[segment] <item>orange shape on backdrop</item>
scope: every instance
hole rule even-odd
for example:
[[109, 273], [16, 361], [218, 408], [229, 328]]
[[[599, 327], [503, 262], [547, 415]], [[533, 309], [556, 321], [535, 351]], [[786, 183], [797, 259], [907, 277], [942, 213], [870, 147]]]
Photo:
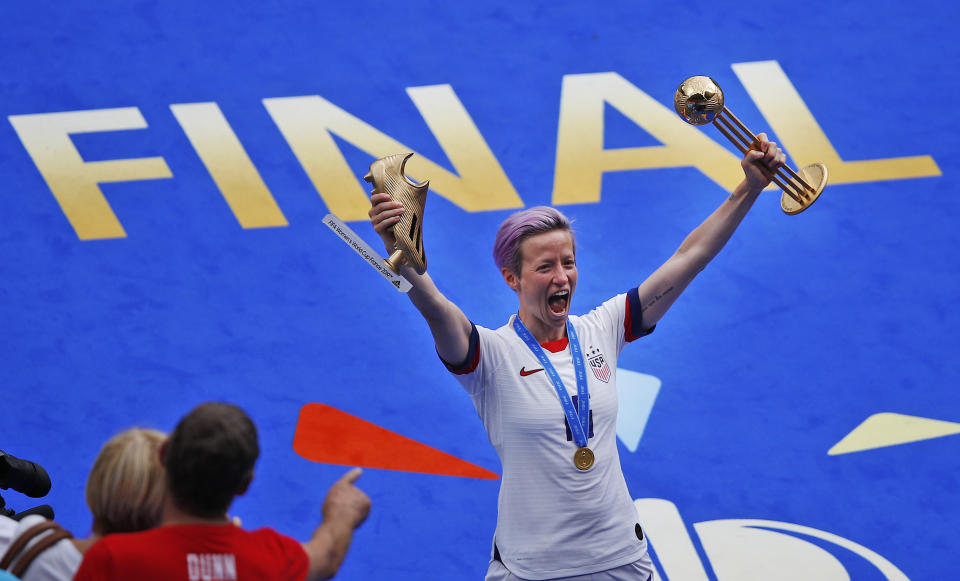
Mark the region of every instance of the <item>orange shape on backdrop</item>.
[[391, 431], [358, 417], [324, 404], [312, 403], [303, 406], [300, 411], [293, 444], [294, 451], [304, 458], [315, 462], [333, 464], [485, 479], [500, 479], [496, 473]]

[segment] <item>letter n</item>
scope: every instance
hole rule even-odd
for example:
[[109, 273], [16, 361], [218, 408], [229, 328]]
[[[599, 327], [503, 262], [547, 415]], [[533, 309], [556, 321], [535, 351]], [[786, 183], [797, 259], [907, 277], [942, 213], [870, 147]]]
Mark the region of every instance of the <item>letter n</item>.
[[[334, 139], [334, 134], [375, 158], [416, 150], [392, 138], [319, 96], [264, 99], [264, 104], [330, 211], [344, 221], [366, 220], [370, 204], [360, 179], [350, 168]], [[522, 202], [478, 130], [449, 85], [408, 88], [408, 93], [459, 175], [453, 173], [420, 154], [411, 158], [406, 167], [406, 173], [416, 180], [430, 179], [432, 192], [442, 196], [468, 212], [521, 207]]]

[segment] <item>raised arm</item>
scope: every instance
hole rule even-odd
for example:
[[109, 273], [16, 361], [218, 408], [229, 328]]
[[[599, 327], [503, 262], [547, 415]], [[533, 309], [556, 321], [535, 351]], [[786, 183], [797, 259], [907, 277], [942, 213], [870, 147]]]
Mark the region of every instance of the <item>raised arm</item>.
[[[409, 298], [427, 322], [435, 341], [437, 352], [444, 361], [453, 364], [459, 364], [467, 357], [471, 328], [471, 323], [457, 305], [445, 297], [439, 290], [428, 274], [418, 275], [414, 269], [405, 263], [401, 268], [401, 274], [410, 281], [413, 287], [408, 293]], [[381, 236], [389, 253], [393, 251], [395, 241], [389, 228], [398, 222], [403, 212], [403, 206], [391, 198], [389, 194], [381, 192], [374, 192], [371, 198], [372, 207], [368, 214], [376, 232]]]
[[674, 254], [638, 287], [644, 327], [648, 329], [657, 323], [691, 281], [719, 252], [730, 238], [761, 192], [770, 182], [757, 164], [764, 164], [774, 170], [784, 164], [785, 156], [775, 143], [768, 141], [766, 135], [761, 132], [758, 136], [760, 150], [749, 150], [741, 162], [745, 177], [732, 193], [705, 221], [689, 234]]
[[315, 531], [310, 541], [302, 544], [309, 561], [308, 580], [328, 579], [334, 576], [344, 559], [351, 543], [354, 531], [366, 518], [369, 513], [371, 503], [366, 494], [353, 484], [363, 471], [359, 468], [353, 468], [342, 477], [332, 486], [325, 499], [322, 507], [323, 521]]

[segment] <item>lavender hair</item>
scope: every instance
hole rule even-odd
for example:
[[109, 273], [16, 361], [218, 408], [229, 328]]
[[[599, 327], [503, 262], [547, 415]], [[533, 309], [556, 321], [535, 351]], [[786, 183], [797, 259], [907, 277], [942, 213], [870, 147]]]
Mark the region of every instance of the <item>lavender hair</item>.
[[508, 268], [515, 274], [519, 275], [522, 258], [520, 250], [522, 241], [531, 236], [555, 230], [565, 230], [569, 232], [575, 250], [575, 241], [570, 220], [563, 214], [554, 208], [546, 206], [537, 206], [516, 212], [507, 218], [499, 228], [494, 242], [493, 257], [498, 269]]

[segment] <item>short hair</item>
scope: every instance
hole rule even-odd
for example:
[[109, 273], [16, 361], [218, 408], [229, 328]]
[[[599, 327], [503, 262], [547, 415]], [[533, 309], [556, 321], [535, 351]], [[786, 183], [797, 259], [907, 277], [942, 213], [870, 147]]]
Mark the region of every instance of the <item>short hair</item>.
[[536, 206], [513, 213], [499, 227], [494, 243], [493, 252], [494, 261], [499, 269], [507, 268], [519, 276], [522, 262], [522, 257], [520, 249], [522, 241], [531, 236], [555, 230], [565, 230], [569, 233], [575, 250], [575, 239], [570, 220], [563, 214], [554, 208], [547, 206]]
[[241, 493], [252, 477], [254, 465], [259, 455], [257, 431], [253, 421], [241, 408], [231, 404], [210, 402], [199, 405], [181, 419], [170, 436], [164, 458], [167, 475], [167, 488], [172, 502], [180, 509], [194, 516], [210, 518], [224, 515], [237, 494]]
[[130, 428], [115, 435], [104, 444], [94, 462], [87, 480], [85, 494], [88, 506], [94, 518], [94, 532], [101, 534], [142, 531], [158, 525], [161, 521], [164, 498], [164, 471], [159, 459], [159, 450], [166, 438], [165, 434], [156, 430], [140, 428]]

